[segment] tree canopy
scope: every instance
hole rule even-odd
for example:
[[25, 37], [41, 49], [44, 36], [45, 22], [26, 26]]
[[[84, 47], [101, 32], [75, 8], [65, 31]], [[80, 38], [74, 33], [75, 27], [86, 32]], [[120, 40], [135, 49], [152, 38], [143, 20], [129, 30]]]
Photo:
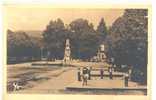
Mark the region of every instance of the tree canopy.
[[108, 30], [105, 23], [104, 18], [101, 18], [101, 19], [98, 26], [97, 27], [97, 31], [100, 35], [101, 33], [102, 40], [104, 41], [108, 33]]
[[32, 38], [33, 37], [29, 37], [26, 33], [21, 31], [15, 32], [14, 32], [10, 30], [8, 30], [7, 33], [7, 56], [10, 57], [15, 57], [17, 59], [22, 59], [23, 57], [27, 57], [31, 59], [33, 57], [39, 57], [40, 55], [40, 49], [39, 49], [41, 45], [42, 45], [41, 40]]
[[94, 28], [93, 24], [88, 22], [88, 20], [82, 19], [77, 19], [73, 21], [68, 25], [64, 25], [63, 21], [60, 19], [55, 20], [57, 21], [50, 21], [50, 22], [47, 26], [47, 27], [43, 34], [45, 42], [47, 43], [46, 47], [51, 53], [51, 57], [53, 56], [56, 58], [62, 59], [64, 55], [63, 56], [64, 52], [65, 39], [69, 38], [71, 43], [71, 47], [72, 55], [71, 53], [72, 58], [79, 59], [77, 58], [84, 59], [88, 59], [94, 55], [95, 55], [98, 47], [99, 41], [99, 36], [94, 29]]
[[68, 38], [68, 34], [69, 34], [68, 30], [66, 29], [64, 24], [62, 20], [61, 19], [57, 19], [56, 21], [51, 20], [47, 26], [43, 33], [43, 37], [45, 38], [43, 38], [45, 43], [45, 47], [43, 48], [47, 49], [45, 50], [50, 52], [50, 57], [53, 58], [61, 58], [61, 59], [63, 58], [64, 50], [65, 39]]
[[[109, 47], [109, 54], [110, 56], [115, 58], [115, 63], [120, 65], [124, 64], [132, 66], [136, 69], [135, 71], [139, 70], [140, 75], [147, 77], [147, 34], [148, 30], [147, 28], [148, 24], [147, 11], [146, 9], [126, 9], [124, 15], [117, 19], [113, 24], [109, 31], [109, 36], [107, 36], [107, 39]], [[138, 74], [137, 76], [139, 76]], [[145, 78], [144, 80], [146, 80]]]
[[87, 20], [83, 19], [79, 19], [72, 21], [69, 25], [72, 32], [71, 34], [72, 38], [71, 39], [71, 43], [73, 47], [72, 46], [73, 55], [75, 58], [86, 59], [88, 59], [92, 57], [96, 54], [97, 49], [99, 45], [99, 37], [100, 39], [99, 35], [96, 32], [93, 27], [94, 27], [93, 24], [88, 22]]

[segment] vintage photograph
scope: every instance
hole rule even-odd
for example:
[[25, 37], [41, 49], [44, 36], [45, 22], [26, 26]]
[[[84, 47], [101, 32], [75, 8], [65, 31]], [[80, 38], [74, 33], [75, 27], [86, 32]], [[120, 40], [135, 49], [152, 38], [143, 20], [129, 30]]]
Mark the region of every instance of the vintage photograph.
[[12, 94], [67, 94], [102, 95], [147, 95], [147, 85], [148, 81], [147, 77], [148, 61], [148, 17], [149, 19], [148, 9], [142, 8], [92, 8], [55, 8], [49, 7], [15, 6], [5, 6], [5, 21], [7, 30], [6, 35], [7, 68], [6, 85], [7, 93]]

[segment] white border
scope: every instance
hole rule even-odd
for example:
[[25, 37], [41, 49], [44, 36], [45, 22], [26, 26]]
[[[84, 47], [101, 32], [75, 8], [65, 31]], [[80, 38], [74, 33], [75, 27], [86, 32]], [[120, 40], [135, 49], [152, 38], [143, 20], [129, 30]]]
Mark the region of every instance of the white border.
[[152, 37], [152, 100], [156, 100], [156, 94], [155, 96], [156, 90], [156, 61], [154, 61], [156, 58], [156, 13], [153, 12], [156, 12], [156, 8], [155, 4], [156, 4], [155, 0], [8, 0], [2, 1], [0, 0], [0, 100], [2, 99], [2, 75], [3, 59], [2, 61], [3, 55], [2, 57], [3, 53], [2, 51], [3, 49], [2, 50], [3, 42], [2, 23], [2, 4], [31, 4], [29, 3], [34, 4], [50, 4], [48, 3], [55, 4], [100, 4], [105, 3], [122, 4], [126, 3], [131, 4], [136, 4], [134, 3], [141, 4], [151, 4], [151, 2], [153, 3], [152, 10], [152, 34], [153, 32]]

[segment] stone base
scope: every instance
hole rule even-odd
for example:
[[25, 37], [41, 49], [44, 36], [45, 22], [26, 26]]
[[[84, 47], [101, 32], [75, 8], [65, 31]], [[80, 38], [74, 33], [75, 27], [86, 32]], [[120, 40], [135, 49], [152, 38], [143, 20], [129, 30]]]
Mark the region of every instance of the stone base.
[[145, 86], [140, 86], [138, 85], [134, 82], [129, 82], [129, 86], [127, 87], [124, 86], [124, 81], [122, 80], [88, 80], [88, 84], [83, 86], [82, 87], [82, 82], [77, 81], [67, 86], [66, 85], [66, 90], [73, 91], [91, 91], [89, 92], [93, 91], [92, 92], [94, 91], [106, 94], [124, 94], [129, 93], [127, 94], [132, 94], [139, 95], [137, 94], [146, 95], [147, 93], [147, 87]]

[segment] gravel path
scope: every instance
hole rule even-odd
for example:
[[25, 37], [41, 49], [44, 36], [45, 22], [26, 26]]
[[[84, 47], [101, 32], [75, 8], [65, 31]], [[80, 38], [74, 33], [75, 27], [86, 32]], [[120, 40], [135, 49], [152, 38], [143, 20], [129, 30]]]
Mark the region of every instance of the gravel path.
[[[68, 67], [68, 70], [64, 72], [60, 75], [57, 77], [53, 77], [50, 79], [41, 83], [38, 82], [37, 84], [34, 84], [34, 87], [25, 89], [24, 90], [16, 91], [19, 93], [56, 93], [60, 91], [58, 90], [64, 90], [66, 86], [74, 82], [75, 80], [76, 82], [76, 70], [74, 70], [70, 68], [70, 70]], [[50, 75], [50, 73], [47, 74]]]

